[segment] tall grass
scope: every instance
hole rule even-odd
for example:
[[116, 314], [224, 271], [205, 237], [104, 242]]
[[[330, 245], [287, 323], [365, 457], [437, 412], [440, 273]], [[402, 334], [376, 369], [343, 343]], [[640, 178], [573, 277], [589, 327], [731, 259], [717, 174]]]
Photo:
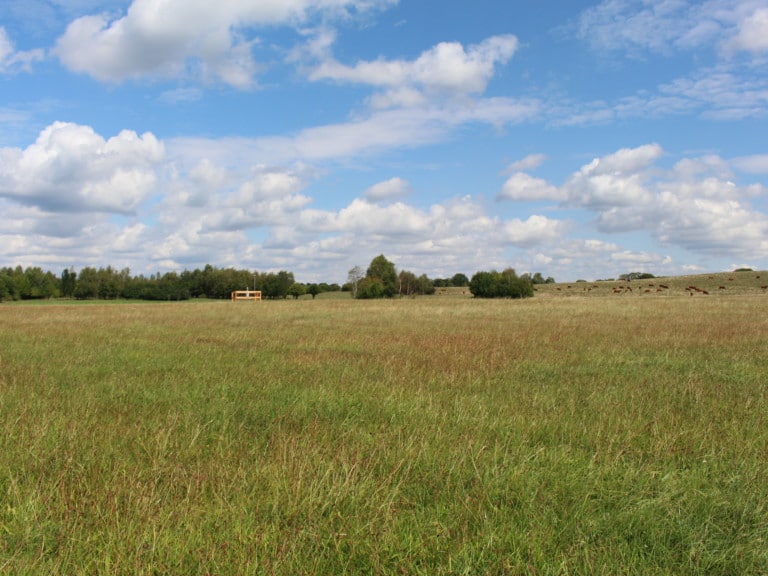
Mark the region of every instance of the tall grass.
[[0, 574], [768, 574], [768, 297], [738, 296], [729, 298], [541, 299], [514, 302], [432, 298], [377, 302], [326, 300], [289, 302], [23, 306], [0, 306]]

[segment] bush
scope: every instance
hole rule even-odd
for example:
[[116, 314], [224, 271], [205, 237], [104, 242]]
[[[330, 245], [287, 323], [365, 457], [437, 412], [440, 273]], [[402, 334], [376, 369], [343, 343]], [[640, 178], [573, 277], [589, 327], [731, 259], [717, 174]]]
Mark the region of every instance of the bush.
[[469, 284], [470, 291], [475, 297], [484, 298], [517, 298], [532, 297], [534, 293], [532, 284], [529, 278], [521, 278], [517, 276], [514, 270], [510, 268], [502, 272], [492, 271], [489, 272], [485, 271], [477, 272], [472, 278]]
[[387, 292], [383, 282], [376, 278], [364, 278], [358, 283], [357, 298], [364, 299], [369, 299], [384, 298]]

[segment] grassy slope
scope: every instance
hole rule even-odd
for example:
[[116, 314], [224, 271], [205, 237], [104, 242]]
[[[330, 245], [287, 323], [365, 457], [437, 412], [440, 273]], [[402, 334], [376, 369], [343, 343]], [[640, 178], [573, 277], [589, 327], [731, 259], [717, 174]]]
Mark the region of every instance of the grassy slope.
[[[768, 294], [768, 272], [764, 271], [745, 271], [743, 272], [725, 272], [672, 277], [661, 277], [645, 280], [635, 280], [630, 282], [613, 280], [609, 281], [561, 283], [537, 286], [537, 294], [543, 296], [572, 296], [576, 295], [587, 296], [692, 296], [723, 296]], [[685, 289], [695, 287], [708, 293]]]
[[554, 294], [521, 302], [434, 298], [384, 302], [324, 301], [115, 305], [2, 306], [0, 323], [0, 573], [27, 574], [391, 574], [529, 573], [544, 574], [756, 574], [768, 572], [768, 383], [768, 297], [657, 298], [553, 298]]

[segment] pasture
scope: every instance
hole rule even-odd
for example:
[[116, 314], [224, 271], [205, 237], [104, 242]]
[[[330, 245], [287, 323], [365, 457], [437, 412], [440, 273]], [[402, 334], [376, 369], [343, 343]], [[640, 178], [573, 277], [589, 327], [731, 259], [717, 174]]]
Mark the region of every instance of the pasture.
[[228, 574], [767, 574], [768, 558], [768, 296], [756, 290], [704, 298], [681, 292], [650, 298], [589, 293], [589, 298], [558, 297], [555, 288], [523, 302], [431, 297], [388, 301], [318, 300], [247, 302], [2, 304], [0, 314], [0, 573], [61, 575]]

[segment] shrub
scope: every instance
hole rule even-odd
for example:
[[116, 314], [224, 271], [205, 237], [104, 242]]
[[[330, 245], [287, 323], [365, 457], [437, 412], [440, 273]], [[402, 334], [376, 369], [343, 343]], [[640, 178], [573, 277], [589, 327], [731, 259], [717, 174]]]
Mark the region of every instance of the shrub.
[[482, 271], [475, 274], [469, 284], [470, 291], [475, 297], [484, 298], [517, 298], [532, 297], [534, 293], [532, 284], [529, 278], [519, 278], [513, 269], [509, 268], [502, 272], [492, 271]]

